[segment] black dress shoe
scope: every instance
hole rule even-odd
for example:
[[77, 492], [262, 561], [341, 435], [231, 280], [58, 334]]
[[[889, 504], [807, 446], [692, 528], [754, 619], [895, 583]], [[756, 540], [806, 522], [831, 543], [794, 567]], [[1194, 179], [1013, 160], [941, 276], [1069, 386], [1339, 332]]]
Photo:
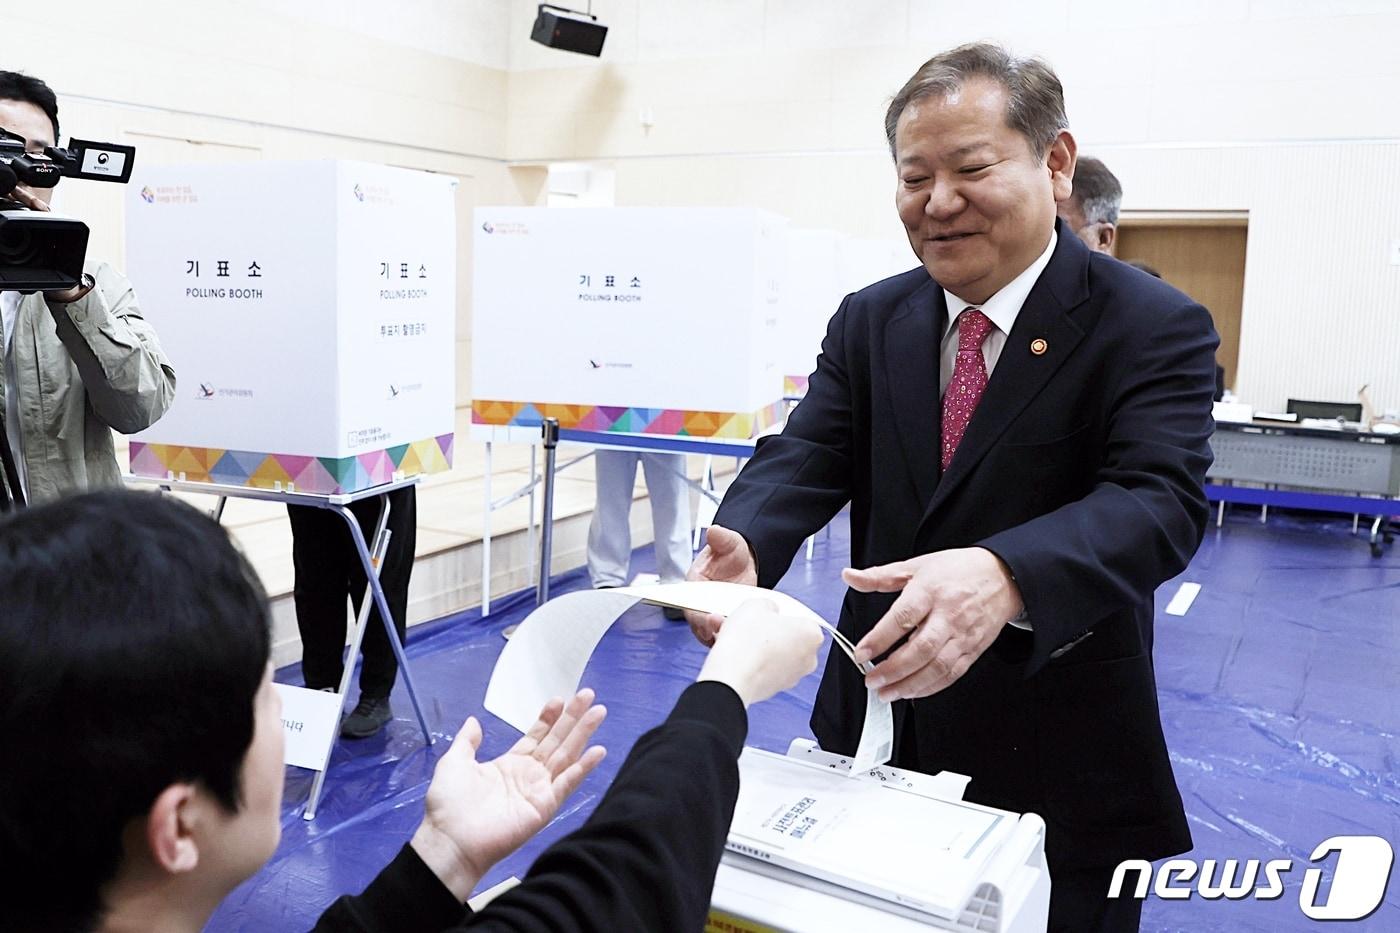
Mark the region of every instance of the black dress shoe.
[[366, 738], [374, 735], [388, 722], [394, 717], [388, 697], [367, 697], [362, 695], [353, 711], [343, 722], [341, 728], [341, 736], [348, 738]]
[[666, 620], [675, 622], [684, 620], [684, 610], [675, 607], [667, 606], [662, 606], [663, 615]]

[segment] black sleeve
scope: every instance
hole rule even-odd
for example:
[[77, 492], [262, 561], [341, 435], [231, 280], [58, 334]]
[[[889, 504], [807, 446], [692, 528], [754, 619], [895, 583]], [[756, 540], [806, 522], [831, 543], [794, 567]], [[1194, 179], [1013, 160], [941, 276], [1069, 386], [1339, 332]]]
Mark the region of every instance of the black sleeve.
[[407, 845], [361, 895], [341, 897], [320, 919], [314, 933], [366, 933], [458, 930], [557, 933], [572, 931], [701, 931], [705, 924], [713, 883], [738, 795], [738, 759], [747, 731], [747, 715], [737, 694], [725, 684], [706, 682], [691, 685], [680, 697], [666, 722], [640, 737], [586, 824], [542, 852], [520, 885], [497, 898], [478, 914], [468, 914]]
[[383, 930], [398, 933], [438, 933], [462, 922], [469, 912], [441, 882], [409, 845], [405, 844], [393, 861], [389, 863], [359, 896], [346, 895], [335, 901], [318, 920], [312, 933], [340, 933], [347, 930], [356, 933], [378, 933]]
[[714, 881], [738, 796], [739, 782], [737, 760], [747, 732], [747, 715], [736, 693], [724, 684], [704, 682], [691, 685], [680, 697], [665, 724], [641, 736], [587, 823], [543, 852], [520, 885], [497, 898], [463, 926], [475, 931], [560, 933], [564, 931], [702, 931], [705, 925]]

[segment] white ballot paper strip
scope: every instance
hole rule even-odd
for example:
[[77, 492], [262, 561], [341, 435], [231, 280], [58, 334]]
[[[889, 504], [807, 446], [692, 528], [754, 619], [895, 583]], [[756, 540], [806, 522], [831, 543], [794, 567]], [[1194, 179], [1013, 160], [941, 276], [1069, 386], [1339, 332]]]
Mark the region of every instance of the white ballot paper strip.
[[[576, 691], [588, 661], [605, 633], [621, 615], [640, 601], [727, 616], [749, 599], [766, 599], [775, 603], [780, 614], [810, 619], [831, 633], [838, 649], [850, 657], [852, 646], [848, 639], [799, 600], [782, 593], [738, 584], [708, 581], [690, 581], [673, 584], [582, 591], [560, 595], [535, 610], [518, 626], [496, 664], [483, 701], [487, 710], [524, 733], [535, 721], [541, 708], [552, 697], [569, 697]], [[860, 773], [887, 762], [892, 755], [893, 725], [890, 703], [880, 701], [875, 691], [867, 690], [865, 721], [850, 773]], [[870, 670], [868, 662], [860, 668]]]

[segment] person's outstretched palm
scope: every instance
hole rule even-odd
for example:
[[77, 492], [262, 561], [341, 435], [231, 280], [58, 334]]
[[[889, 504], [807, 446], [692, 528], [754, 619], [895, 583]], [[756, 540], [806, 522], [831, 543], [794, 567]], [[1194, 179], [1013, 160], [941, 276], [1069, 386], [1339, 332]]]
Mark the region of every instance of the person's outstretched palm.
[[547, 704], [534, 726], [504, 755], [482, 763], [475, 756], [482, 740], [481, 726], [470, 717], [450, 749], [438, 763], [427, 794], [424, 820], [413, 840], [414, 849], [454, 893], [464, 898], [487, 871], [544, 827], [586, 776], [604, 758], [604, 748], [586, 745], [607, 713], [605, 707], [592, 705], [593, 691], [583, 689], [566, 706], [558, 698]]

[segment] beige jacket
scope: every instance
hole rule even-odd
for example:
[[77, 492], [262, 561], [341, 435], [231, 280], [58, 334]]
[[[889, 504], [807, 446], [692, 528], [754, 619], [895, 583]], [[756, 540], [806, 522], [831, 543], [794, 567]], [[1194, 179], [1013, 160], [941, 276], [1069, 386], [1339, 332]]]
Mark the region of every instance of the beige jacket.
[[[174, 399], [176, 376], [153, 331], [142, 315], [131, 282], [106, 263], [89, 263], [86, 270], [97, 282], [88, 294], [71, 304], [47, 303], [39, 292], [21, 298], [12, 336], [16, 363], [23, 450], [30, 503], [37, 504], [71, 492], [121, 484], [121, 472], [116, 461], [111, 430], [130, 435], [151, 425], [165, 413]], [[0, 377], [0, 416], [4, 411], [5, 380]]]

